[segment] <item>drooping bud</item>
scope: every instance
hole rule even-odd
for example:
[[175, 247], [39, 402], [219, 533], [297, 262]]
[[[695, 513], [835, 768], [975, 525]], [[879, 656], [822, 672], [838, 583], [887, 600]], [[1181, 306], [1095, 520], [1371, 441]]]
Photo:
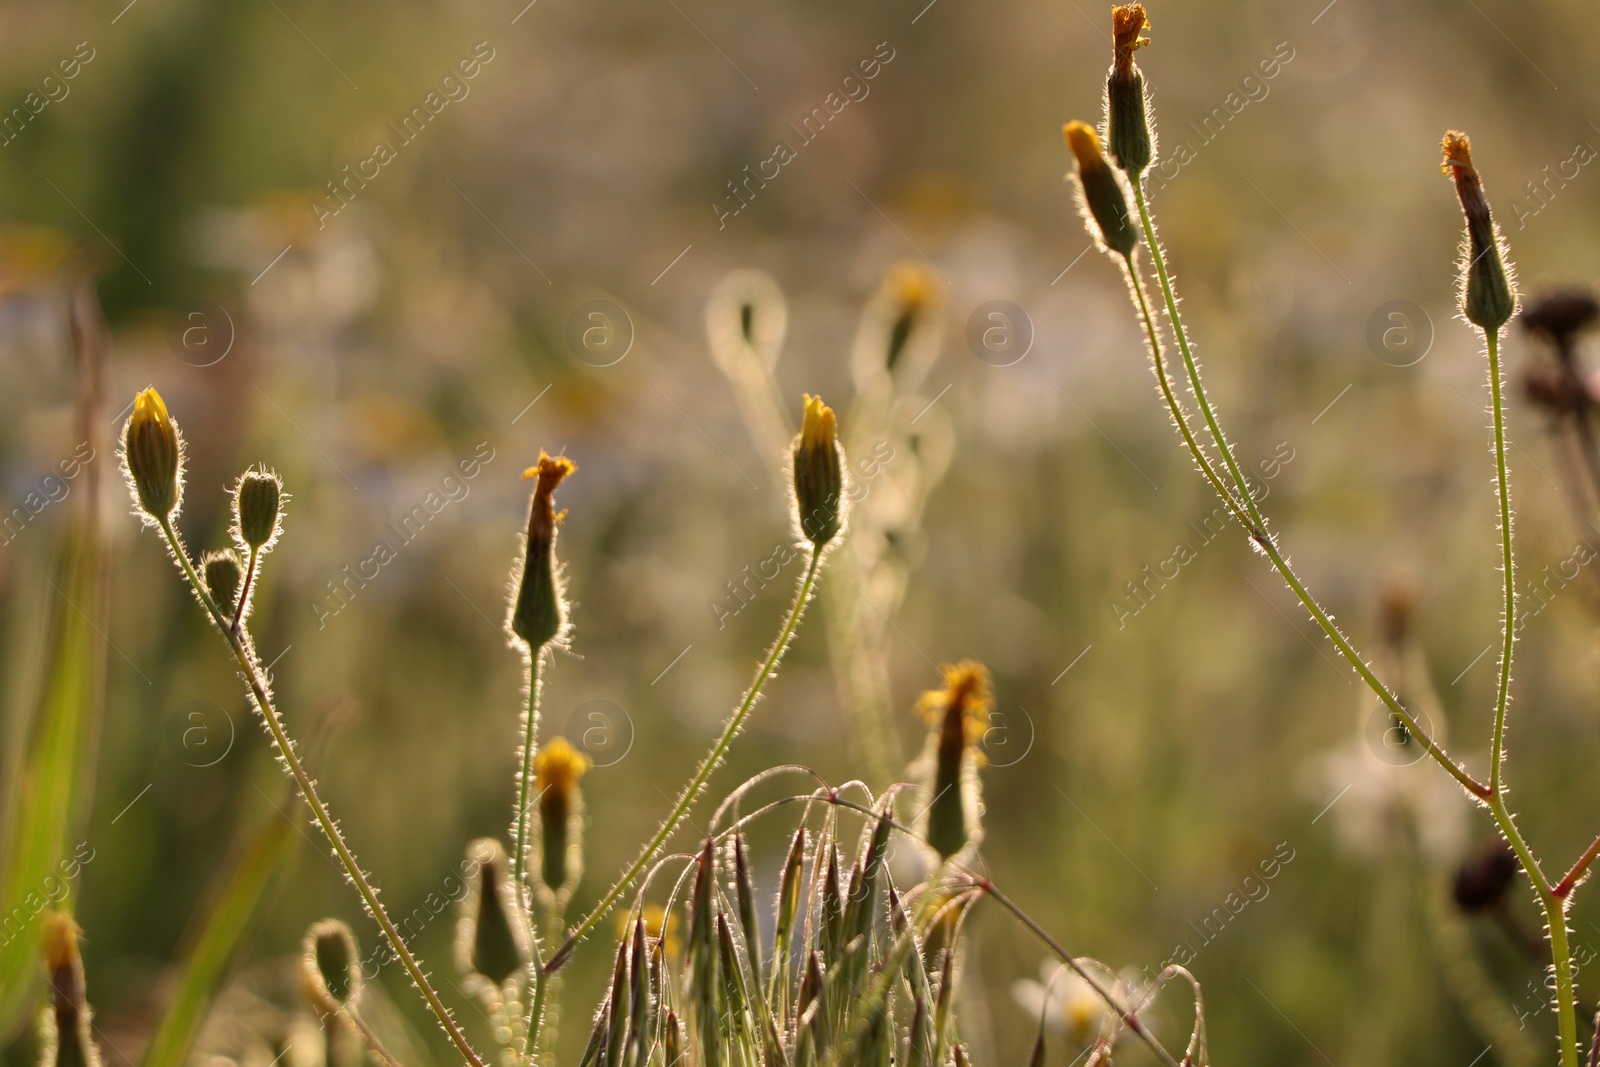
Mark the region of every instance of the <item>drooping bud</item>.
[[231, 616], [237, 608], [237, 599], [243, 579], [243, 568], [237, 552], [231, 548], [205, 554], [201, 561], [202, 572], [207, 590], [221, 612]]
[[1125, 172], [1136, 177], [1149, 167], [1154, 155], [1143, 79], [1134, 60], [1134, 51], [1150, 42], [1140, 33], [1150, 26], [1142, 3], [1113, 7], [1114, 61], [1107, 81], [1107, 138], [1111, 155]]
[[537, 794], [541, 836], [541, 882], [557, 898], [577, 881], [581, 871], [582, 803], [577, 783], [590, 766], [590, 761], [564, 738], [557, 737], [541, 748], [535, 758], [535, 789]]
[[925, 816], [924, 838], [944, 860], [963, 849], [976, 832], [979, 809], [977, 770], [983, 758], [977, 749], [987, 729], [992, 702], [987, 668], [971, 660], [941, 667], [945, 682], [944, 689], [925, 692], [917, 705], [930, 725], [931, 798]]
[[359, 953], [354, 935], [347, 925], [339, 920], [327, 919], [314, 924], [309, 929], [304, 941], [302, 959], [302, 975], [310, 997], [321, 1011], [332, 1014], [357, 1000], [363, 987]]
[[1453, 179], [1466, 221], [1467, 230], [1460, 263], [1462, 309], [1467, 319], [1487, 331], [1498, 331], [1516, 312], [1516, 297], [1504, 259], [1501, 243], [1479, 175], [1472, 162], [1468, 137], [1458, 131], [1449, 131], [1441, 142], [1444, 158], [1442, 169]]
[[140, 509], [152, 520], [166, 519], [178, 510], [182, 493], [182, 446], [177, 424], [170, 417], [164, 402], [155, 388], [150, 387], [138, 394], [124, 433], [124, 463]]
[[562, 637], [566, 626], [566, 607], [554, 555], [557, 527], [566, 512], [556, 513], [553, 501], [554, 490], [578, 468], [570, 460], [541, 453], [538, 463], [524, 472], [524, 479], [537, 481], [531, 501], [525, 547], [517, 576], [517, 591], [508, 625], [517, 640], [534, 655], [547, 644]]
[[1137, 244], [1137, 233], [1130, 217], [1124, 190], [1104, 156], [1099, 138], [1092, 127], [1080, 121], [1067, 123], [1063, 131], [1066, 142], [1076, 158], [1083, 205], [1095, 224], [1095, 231], [1104, 247], [1126, 257], [1130, 256]]
[[249, 470], [240, 476], [234, 493], [235, 533], [242, 543], [256, 550], [269, 549], [279, 533], [281, 504], [283, 496], [281, 480], [275, 472], [263, 468]]
[[92, 1040], [91, 1015], [86, 996], [83, 966], [78, 945], [81, 932], [69, 914], [53, 910], [44, 916], [40, 926], [40, 944], [51, 995], [50, 1010], [43, 1014], [45, 1047], [41, 1061], [44, 1067], [100, 1067], [101, 1061], [98, 1048]]
[[845, 508], [843, 493], [843, 462], [842, 451], [837, 441], [837, 424], [834, 412], [818, 397], [807, 394], [804, 398], [804, 419], [802, 428], [793, 445], [793, 474], [798, 523], [802, 536], [820, 549], [836, 536], [842, 524]]
[[893, 374], [913, 333], [928, 317], [928, 311], [940, 302], [942, 294], [937, 276], [921, 263], [905, 262], [896, 265], [885, 278], [883, 289], [893, 316], [884, 358], [886, 369]]
[[457, 939], [457, 963], [464, 974], [477, 974], [499, 988], [514, 974], [522, 970], [527, 956], [527, 934], [523, 926], [504, 848], [497, 839], [485, 838], [471, 843], [466, 854], [474, 867], [463, 902], [463, 912]]

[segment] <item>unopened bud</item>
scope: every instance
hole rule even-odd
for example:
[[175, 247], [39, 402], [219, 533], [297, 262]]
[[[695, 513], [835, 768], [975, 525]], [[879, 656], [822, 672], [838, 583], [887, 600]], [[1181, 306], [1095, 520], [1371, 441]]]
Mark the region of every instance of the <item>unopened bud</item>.
[[1104, 156], [1099, 138], [1092, 127], [1080, 121], [1072, 121], [1063, 128], [1064, 136], [1077, 161], [1079, 182], [1084, 205], [1094, 224], [1103, 246], [1128, 258], [1137, 244], [1137, 234], [1130, 216], [1123, 188]]
[[536, 481], [536, 487], [531, 500], [525, 549], [517, 579], [517, 592], [508, 625], [515, 637], [535, 654], [547, 644], [560, 638], [566, 627], [565, 605], [554, 554], [557, 527], [566, 512], [556, 512], [553, 501], [554, 490], [578, 468], [570, 460], [541, 453], [538, 463], [524, 472], [524, 479]]
[[78, 942], [81, 932], [69, 914], [59, 911], [45, 913], [41, 921], [39, 940], [51, 993], [51, 1009], [44, 1014], [46, 1047], [42, 1062], [50, 1067], [100, 1067], [101, 1057], [91, 1035], [91, 1018], [85, 990], [84, 973]]
[[1500, 240], [1479, 175], [1472, 162], [1468, 136], [1457, 131], [1449, 131], [1442, 141], [1444, 172], [1452, 177], [1466, 219], [1467, 231], [1460, 268], [1462, 293], [1462, 309], [1468, 320], [1488, 331], [1498, 331], [1516, 312], [1516, 298], [1503, 258]]
[[1140, 33], [1150, 26], [1142, 3], [1113, 7], [1114, 62], [1107, 83], [1107, 138], [1111, 155], [1125, 172], [1136, 177], [1149, 167], [1154, 155], [1143, 79], [1134, 60], [1134, 51], [1150, 42]]
[[253, 549], [268, 548], [278, 535], [282, 497], [282, 484], [277, 473], [263, 469], [253, 469], [240, 476], [234, 496], [236, 534], [243, 543]]
[[582, 804], [578, 781], [590, 766], [590, 761], [564, 738], [557, 737], [541, 748], [535, 758], [535, 787], [538, 797], [541, 838], [541, 881], [551, 894], [559, 896], [577, 882], [581, 869]]
[[176, 513], [181, 501], [182, 486], [181, 441], [176, 423], [170, 418], [165, 404], [157, 391], [151, 386], [138, 394], [124, 433], [124, 462], [140, 508], [150, 519], [163, 520]]
[[220, 611], [231, 616], [237, 608], [237, 601], [243, 577], [243, 569], [238, 555], [232, 548], [208, 553], [201, 559], [202, 571], [206, 587]]
[[333, 918], [314, 923], [309, 929], [304, 941], [302, 960], [302, 974], [312, 1001], [324, 1012], [334, 1014], [357, 999], [361, 991], [362, 981], [358, 949], [353, 933], [345, 923]]
[[832, 540], [840, 529], [844, 514], [842, 453], [837, 441], [837, 424], [834, 412], [818, 397], [807, 394], [804, 398], [804, 417], [802, 429], [793, 446], [793, 476], [799, 528], [805, 539], [820, 548]]
[[479, 975], [498, 988], [525, 966], [527, 937], [519, 917], [515, 888], [512, 884], [505, 851], [497, 839], [483, 838], [469, 846], [468, 857], [477, 865], [463, 900], [463, 915], [457, 941], [458, 964], [465, 973]]
[[931, 799], [926, 813], [925, 840], [945, 859], [960, 851], [976, 833], [979, 804], [976, 770], [983, 759], [977, 748], [987, 729], [992, 702], [987, 669], [972, 660], [941, 667], [945, 682], [944, 689], [925, 692], [918, 705], [929, 724], [932, 772], [929, 784]]

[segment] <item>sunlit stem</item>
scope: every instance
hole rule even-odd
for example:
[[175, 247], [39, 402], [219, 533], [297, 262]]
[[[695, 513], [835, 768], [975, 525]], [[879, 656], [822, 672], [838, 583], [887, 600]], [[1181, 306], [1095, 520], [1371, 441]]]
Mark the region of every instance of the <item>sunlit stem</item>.
[[1485, 331], [1489, 370], [1494, 440], [1504, 596], [1501, 660], [1499, 667], [1491, 755], [1490, 790], [1497, 797], [1503, 794], [1504, 737], [1509, 698], [1509, 689], [1516, 628], [1516, 600], [1511, 509], [1510, 505], [1503, 395], [1500, 364], [1498, 331]]
[[247, 682], [255, 704], [289, 772], [370, 915], [377, 922], [399, 961], [450, 1039], [472, 1067], [485, 1067], [483, 1062], [462, 1033], [378, 899], [377, 891], [369, 882], [300, 761], [273, 704], [269, 691], [244, 630], [234, 628], [230, 619], [219, 610], [196, 573], [179, 536], [167, 517], [158, 522], [171, 552], [191, 586], [232, 651]]
[[537, 937], [530, 894], [525, 881], [526, 859], [530, 845], [529, 832], [531, 794], [537, 745], [542, 649], [530, 650], [529, 659], [526, 712], [524, 719], [517, 811], [513, 831], [513, 882], [516, 888], [517, 900], [530, 933]]
[[[1266, 528], [1266, 523], [1241, 476], [1235, 475], [1235, 483], [1241, 487], [1237, 495], [1229, 491], [1196, 437], [1174, 388], [1141, 277], [1130, 257], [1124, 260], [1135, 302], [1145, 328], [1158, 381], [1172, 419], [1201, 472], [1318, 625], [1360, 677], [1418, 742], [1466, 791], [1481, 802], [1490, 791], [1454, 761], [1422, 727], [1396, 696], [1383, 684], [1298, 577]], [[1193, 362], [1169, 278], [1146, 203], [1136, 179], [1133, 185], [1147, 243], [1157, 270], [1170, 320], [1188, 366]], [[1214, 426], [1214, 416], [1196, 369], [1189, 379], [1199, 405], [1207, 415], [1208, 426]], [[1212, 437], [1231, 471], [1239, 471], [1230, 446], [1219, 430]]]
[[793, 604], [776, 641], [763, 661], [753, 682], [716, 742], [658, 830], [639, 855], [594, 908], [572, 931], [564, 943], [544, 966], [545, 971], [554, 972], [564, 965], [579, 941], [606, 915], [636, 877], [655, 857], [686, 816], [705, 787], [713, 771], [724, 757], [792, 640], [807, 603], [812, 595], [822, 559], [824, 546], [813, 544], [809, 565], [802, 578]]

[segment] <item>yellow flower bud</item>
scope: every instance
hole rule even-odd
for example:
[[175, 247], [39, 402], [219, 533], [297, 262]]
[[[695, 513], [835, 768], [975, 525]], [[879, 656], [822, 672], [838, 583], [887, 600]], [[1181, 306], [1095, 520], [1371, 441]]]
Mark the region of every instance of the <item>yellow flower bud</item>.
[[804, 418], [802, 428], [793, 445], [793, 471], [798, 523], [804, 538], [820, 548], [836, 536], [842, 524], [845, 507], [843, 495], [842, 452], [837, 441], [837, 426], [835, 414], [820, 398], [807, 394], [804, 398]]
[[551, 894], [558, 896], [578, 880], [581, 869], [581, 797], [578, 790], [578, 781], [589, 768], [591, 762], [564, 738], [557, 737], [542, 747], [535, 757], [535, 789], [537, 793], [541, 836], [541, 881]]
[[926, 814], [925, 840], [945, 859], [962, 849], [975, 832], [979, 805], [976, 770], [984, 759], [976, 750], [988, 728], [992, 701], [987, 668], [973, 661], [941, 666], [945, 688], [925, 692], [917, 705], [931, 727], [931, 801]]
[[124, 433], [124, 464], [140, 508], [150, 519], [161, 520], [173, 515], [181, 503], [182, 481], [182, 448], [178, 430], [158, 392], [151, 386], [138, 394]]
[[1066, 142], [1076, 159], [1083, 202], [1105, 247], [1127, 258], [1137, 245], [1137, 234], [1129, 214], [1125, 193], [1103, 154], [1100, 139], [1092, 127], [1080, 121], [1072, 121], [1062, 129]]
[[552, 495], [561, 482], [578, 468], [566, 457], [552, 457], [542, 451], [538, 463], [524, 472], [524, 479], [537, 481], [531, 502], [525, 548], [516, 583], [518, 591], [508, 624], [511, 631], [534, 655], [547, 644], [562, 637], [566, 626], [565, 605], [554, 555], [557, 527], [566, 512], [555, 512]]

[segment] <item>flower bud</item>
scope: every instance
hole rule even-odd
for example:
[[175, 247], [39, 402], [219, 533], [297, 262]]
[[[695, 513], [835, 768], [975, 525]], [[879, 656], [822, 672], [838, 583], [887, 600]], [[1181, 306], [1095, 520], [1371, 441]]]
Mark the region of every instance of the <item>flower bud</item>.
[[987, 729], [992, 702], [987, 669], [974, 661], [942, 666], [945, 688], [924, 693], [917, 706], [930, 725], [931, 799], [925, 817], [924, 838], [945, 860], [965, 847], [977, 830], [979, 801], [976, 771], [983, 758], [976, 750]]
[[255, 550], [268, 548], [278, 535], [282, 494], [281, 480], [277, 474], [265, 469], [254, 469], [245, 472], [239, 479], [234, 495], [235, 533], [244, 544]]
[[50, 1067], [101, 1067], [101, 1057], [91, 1035], [91, 1015], [86, 996], [83, 966], [78, 944], [81, 933], [71, 916], [61, 910], [45, 913], [40, 926], [40, 944], [51, 994], [50, 1009], [42, 1014], [46, 1049], [40, 1061]]
[[561, 638], [566, 627], [565, 604], [554, 555], [557, 527], [566, 512], [555, 512], [552, 494], [565, 478], [577, 469], [570, 460], [541, 453], [538, 463], [524, 472], [523, 479], [537, 481], [531, 501], [525, 547], [517, 578], [517, 592], [508, 625], [517, 640], [535, 654], [547, 644]]
[[1104, 157], [1099, 138], [1092, 127], [1080, 121], [1067, 123], [1063, 130], [1066, 142], [1076, 158], [1083, 203], [1094, 222], [1103, 246], [1126, 257], [1130, 256], [1137, 244], [1137, 234], [1129, 214], [1125, 193], [1115, 174]]
[[1453, 178], [1466, 221], [1467, 231], [1460, 264], [1462, 309], [1467, 319], [1487, 331], [1498, 331], [1516, 312], [1516, 297], [1504, 261], [1500, 240], [1480, 178], [1472, 162], [1468, 136], [1457, 131], [1449, 131], [1442, 141], [1444, 158], [1442, 169]]
[[498, 987], [523, 968], [527, 953], [527, 936], [522, 923], [504, 849], [498, 840], [483, 838], [469, 846], [468, 857], [477, 865], [463, 900], [463, 914], [457, 940], [458, 965], [464, 973], [479, 976]]
[[929, 317], [927, 313], [942, 302], [942, 293], [937, 277], [932, 270], [919, 263], [905, 262], [896, 265], [884, 279], [883, 293], [887, 300], [892, 319], [884, 360], [887, 371], [894, 373], [915, 330]]
[[329, 919], [313, 924], [309, 929], [304, 941], [302, 960], [302, 975], [312, 1000], [321, 1011], [334, 1015], [342, 1008], [354, 1002], [359, 996], [362, 984], [359, 954], [354, 935], [346, 924], [338, 920]]
[[201, 565], [206, 587], [221, 613], [232, 616], [237, 609], [237, 599], [242, 581], [243, 569], [237, 552], [232, 548], [208, 553], [202, 558]]
[[182, 493], [182, 455], [181, 440], [176, 423], [171, 418], [159, 393], [151, 386], [138, 394], [124, 433], [124, 463], [140, 509], [152, 520], [166, 519], [178, 510]]
[[1125, 172], [1136, 177], [1149, 167], [1154, 155], [1143, 79], [1134, 61], [1134, 52], [1150, 42], [1139, 34], [1150, 26], [1142, 3], [1113, 7], [1114, 62], [1107, 83], [1107, 139], [1111, 154]]
[[804, 419], [802, 428], [793, 445], [793, 473], [798, 522], [802, 536], [819, 548], [831, 541], [840, 529], [844, 513], [842, 452], [837, 442], [836, 414], [819, 398], [808, 394], [804, 398]]
[[541, 881], [552, 895], [559, 896], [578, 880], [581, 870], [582, 805], [577, 783], [590, 766], [590, 761], [564, 738], [557, 737], [541, 748], [535, 758], [535, 788], [537, 793], [541, 836]]

